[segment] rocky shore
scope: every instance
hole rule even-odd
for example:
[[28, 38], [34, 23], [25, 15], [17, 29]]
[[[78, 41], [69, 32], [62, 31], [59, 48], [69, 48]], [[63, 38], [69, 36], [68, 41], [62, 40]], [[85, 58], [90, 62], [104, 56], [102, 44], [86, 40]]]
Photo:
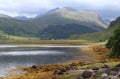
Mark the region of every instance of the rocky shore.
[[116, 67], [110, 68], [109, 65], [105, 65], [101, 67], [95, 67], [91, 69], [87, 70], [84, 70], [82, 73], [77, 79], [120, 79], [120, 63], [115, 66]]
[[[108, 53], [106, 52], [110, 51], [102, 47], [96, 46], [93, 47], [83, 48], [81, 49], [82, 51], [87, 53], [87, 56], [82, 58], [86, 62], [77, 61], [80, 60], [81, 60], [81, 58], [78, 56], [74, 62], [74, 60], [69, 62], [70, 63], [54, 64], [42, 65], [40, 66], [34, 65], [30, 67], [21, 67], [17, 69], [23, 73], [21, 74], [12, 74], [5, 76], [7, 77], [1, 78], [0, 79], [120, 79], [120, 59], [107, 59], [106, 56]], [[97, 62], [92, 62], [95, 61]], [[89, 60], [90, 59], [92, 60]]]
[[82, 62], [77, 62], [79, 63], [63, 64], [53, 64], [38, 66], [34, 65], [31, 67], [23, 67], [19, 69], [23, 72], [24, 72], [24, 73], [17, 75], [14, 74], [12, 75], [7, 76], [3, 78], [0, 78], [1, 79], [120, 79], [120, 62], [114, 62], [114, 67], [111, 62], [104, 62], [100, 63], [97, 65], [92, 64], [90, 63], [86, 64]]

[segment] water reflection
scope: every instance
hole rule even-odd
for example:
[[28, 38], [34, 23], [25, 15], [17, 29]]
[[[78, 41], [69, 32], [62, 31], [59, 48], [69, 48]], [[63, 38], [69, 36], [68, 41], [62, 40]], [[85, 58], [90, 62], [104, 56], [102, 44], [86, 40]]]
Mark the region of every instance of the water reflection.
[[19, 66], [24, 66], [39, 65], [45, 64], [60, 63], [70, 60], [76, 56], [77, 54], [78, 56], [78, 53], [82, 55], [82, 54], [78, 48], [79, 47], [59, 47], [61, 48], [57, 47], [27, 47], [11, 46], [6, 46], [8, 47], [3, 46], [1, 47], [0, 48], [0, 71], [1, 69], [0, 74], [4, 74], [8, 72], [7, 71], [12, 67]]

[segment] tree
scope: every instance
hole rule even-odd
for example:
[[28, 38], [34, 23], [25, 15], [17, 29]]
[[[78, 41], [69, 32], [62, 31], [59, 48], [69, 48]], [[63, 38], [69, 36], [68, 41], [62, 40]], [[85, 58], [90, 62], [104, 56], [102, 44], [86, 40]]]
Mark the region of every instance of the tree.
[[113, 41], [113, 37], [114, 36], [110, 37], [106, 45], [106, 49], [107, 48], [111, 49], [112, 47]]
[[115, 30], [113, 36], [109, 38], [109, 39], [106, 45], [107, 48], [112, 49], [112, 52], [108, 55], [111, 57], [120, 57], [120, 25], [119, 28]]

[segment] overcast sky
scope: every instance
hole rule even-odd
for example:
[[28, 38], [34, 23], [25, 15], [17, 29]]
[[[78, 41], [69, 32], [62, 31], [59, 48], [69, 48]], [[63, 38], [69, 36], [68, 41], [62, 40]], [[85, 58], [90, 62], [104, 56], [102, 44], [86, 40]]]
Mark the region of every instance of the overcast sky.
[[23, 16], [33, 17], [36, 16], [38, 14], [42, 14], [48, 11], [57, 7], [70, 7], [80, 10], [90, 10], [99, 12], [101, 15], [107, 18], [109, 18], [113, 19], [117, 17], [118, 15], [119, 17], [120, 11], [120, 0], [0, 0], [0, 13], [1, 13], [13, 16], [20, 16], [18, 15]]

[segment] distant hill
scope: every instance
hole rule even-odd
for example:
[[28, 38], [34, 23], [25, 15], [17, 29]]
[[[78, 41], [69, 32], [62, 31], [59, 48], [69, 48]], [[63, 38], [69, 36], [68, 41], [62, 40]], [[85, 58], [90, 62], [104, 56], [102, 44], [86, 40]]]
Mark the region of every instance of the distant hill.
[[13, 18], [7, 15], [1, 14], [0, 13], [0, 18], [4, 18], [2, 17], [7, 18]]
[[[73, 35], [78, 34], [76, 35], [80, 34], [89, 33], [93, 32], [100, 31], [107, 28], [108, 24], [107, 24], [108, 22], [98, 14], [94, 12], [90, 11], [78, 11], [74, 9], [67, 7], [63, 7], [65, 8], [57, 8], [50, 11], [42, 16], [38, 16], [34, 19], [32, 21], [36, 22], [36, 24], [41, 26], [41, 30], [40, 35], [41, 35], [45, 38], [56, 39], [58, 38], [59, 39], [66, 38], [70, 36], [70, 34]], [[71, 33], [68, 32], [72, 31], [71, 32]], [[76, 29], [77, 26], [77, 31]], [[70, 25], [70, 29], [69, 27]], [[74, 24], [76, 25], [73, 25]]]
[[[65, 24], [61, 25], [63, 24], [59, 25], [51, 25], [46, 28], [45, 28], [41, 34], [42, 36], [41, 35], [42, 38], [51, 39], [64, 39], [70, 36], [71, 35], [76, 35], [90, 33], [96, 32], [104, 29], [102, 28], [98, 28], [97, 26], [97, 29], [92, 28], [86, 25], [79, 24], [73, 23], [69, 24]], [[95, 25], [94, 27], [96, 27]]]
[[109, 39], [109, 37], [113, 35], [113, 31], [119, 27], [120, 27], [120, 18], [119, 16], [116, 20], [112, 21], [107, 29], [99, 32], [86, 34], [80, 35], [75, 35], [70, 37], [69, 39], [81, 39], [93, 41], [104, 41]]
[[31, 36], [29, 37], [34, 36], [36, 35], [34, 34], [37, 34], [39, 30], [39, 26], [35, 25], [35, 24], [28, 21], [18, 20], [17, 20], [13, 18], [0, 17], [0, 30], [7, 34], [17, 36], [25, 36], [26, 37]]
[[103, 18], [98, 14], [94, 12], [90, 11], [78, 11], [74, 9], [67, 7], [63, 7], [65, 8], [57, 8], [50, 11], [43, 15], [40, 15], [33, 19], [29, 20], [28, 20], [24, 17], [19, 17], [13, 18], [6, 15], [0, 14], [0, 30], [9, 35], [17, 36], [28, 37], [37, 37], [43, 39], [63, 39], [67, 38], [72, 35], [77, 35], [89, 33], [100, 31], [106, 29], [108, 24], [107, 23], [105, 19]]
[[92, 25], [101, 26], [99, 27], [107, 28], [107, 24], [106, 20], [103, 19], [105, 18], [103, 18], [98, 14], [96, 12], [88, 11], [78, 11], [74, 9], [68, 7], [64, 7], [62, 8], [57, 8], [50, 11], [44, 15], [42, 16], [37, 16], [34, 20], [44, 26], [52, 25], [55, 24], [53, 25], [58, 24], [58, 25], [61, 24], [76, 23], [80, 24], [89, 25], [89, 24]]

